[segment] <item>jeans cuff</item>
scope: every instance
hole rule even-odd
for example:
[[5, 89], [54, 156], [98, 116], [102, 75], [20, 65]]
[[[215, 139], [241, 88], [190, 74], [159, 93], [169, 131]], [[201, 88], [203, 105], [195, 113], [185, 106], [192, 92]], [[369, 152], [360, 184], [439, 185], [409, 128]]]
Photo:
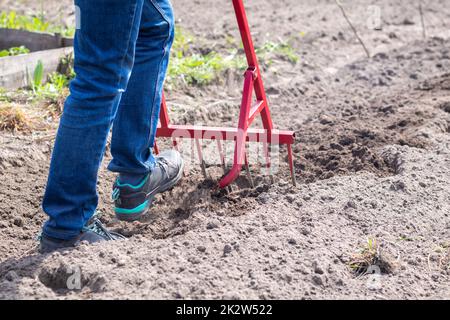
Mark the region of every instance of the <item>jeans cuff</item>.
[[47, 226], [47, 222], [43, 228], [42, 232], [45, 236], [62, 240], [70, 240], [76, 237], [80, 234], [81, 230], [79, 231], [69, 230], [59, 229]]

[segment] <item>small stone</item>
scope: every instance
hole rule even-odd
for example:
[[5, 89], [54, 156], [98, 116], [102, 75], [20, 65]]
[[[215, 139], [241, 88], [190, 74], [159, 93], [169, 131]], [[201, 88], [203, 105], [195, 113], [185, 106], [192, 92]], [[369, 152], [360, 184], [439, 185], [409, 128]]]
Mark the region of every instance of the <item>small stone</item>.
[[450, 113], [450, 101], [448, 102], [444, 102], [439, 105], [439, 108], [443, 110], [444, 112], [449, 113]]
[[316, 274], [324, 274], [323, 268], [321, 267], [317, 261], [316, 260], [313, 264], [313, 269]]
[[120, 259], [117, 261], [117, 265], [120, 267], [122, 267], [126, 265], [126, 261], [124, 259]]
[[345, 209], [350, 209], [348, 208], [356, 209], [357, 207], [356, 203], [352, 200], [349, 200], [345, 206]]
[[289, 183], [283, 179], [281, 179], [278, 181], [278, 185], [281, 187], [284, 187], [288, 185]]
[[405, 18], [402, 23], [404, 25], [414, 25], [415, 23], [411, 20], [409, 18]]
[[347, 146], [353, 144], [355, 141], [356, 140], [352, 137], [344, 136], [346, 137], [342, 137], [339, 141], [339, 144], [343, 146]]
[[270, 198], [268, 194], [266, 193], [262, 193], [255, 199], [261, 204], [267, 204], [270, 200]]
[[323, 115], [319, 116], [319, 122], [324, 125], [329, 125], [334, 123], [335, 121], [335, 120], [332, 116], [326, 115]]
[[23, 220], [20, 218], [15, 218], [13, 223], [15, 223], [13, 224], [19, 227], [22, 227], [23, 225]]
[[338, 143], [332, 143], [331, 142], [330, 147], [335, 150], [342, 151], [344, 149], [342, 145]]
[[286, 195], [285, 199], [286, 197], [286, 199], [289, 203], [293, 203], [295, 201], [295, 197], [292, 195]]
[[295, 239], [291, 238], [289, 239], [288, 240], [288, 244], [292, 245], [296, 245], [297, 243]]
[[224, 255], [227, 254], [231, 253], [232, 251], [232, 246], [228, 244], [226, 244], [223, 249]]
[[201, 261], [197, 258], [196, 257], [192, 257], [187, 260], [193, 264], [200, 264]]
[[316, 274], [316, 276], [315, 274], [312, 278], [313, 283], [317, 285], [321, 286], [323, 285], [323, 281], [321, 277], [322, 276], [320, 276]]
[[215, 222], [208, 222], [206, 226], [207, 227], [205, 228], [209, 230], [214, 229], [219, 227], [217, 223]]
[[404, 191], [406, 188], [406, 186], [404, 182], [402, 181], [395, 181], [391, 184], [390, 189], [390, 190], [397, 191]]
[[201, 245], [197, 247], [197, 250], [200, 252], [205, 252], [206, 251], [206, 247]]
[[183, 299], [183, 295], [182, 295], [178, 292], [177, 292], [173, 293], [174, 300], [175, 299]]
[[303, 227], [300, 232], [301, 232], [301, 234], [306, 236], [310, 234], [312, 232], [308, 229], [310, 228]]

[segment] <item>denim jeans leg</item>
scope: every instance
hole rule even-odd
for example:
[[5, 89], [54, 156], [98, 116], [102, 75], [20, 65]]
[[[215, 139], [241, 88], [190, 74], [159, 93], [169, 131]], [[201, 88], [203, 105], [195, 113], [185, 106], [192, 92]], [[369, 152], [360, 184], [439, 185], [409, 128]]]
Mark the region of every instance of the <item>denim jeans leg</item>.
[[155, 160], [152, 153], [158, 123], [163, 85], [168, 65], [170, 51], [174, 36], [174, 24], [173, 11], [169, 0], [145, 0], [144, 3], [139, 33], [136, 45], [135, 62], [127, 89], [122, 97], [113, 126], [111, 150], [113, 158], [109, 166], [110, 171], [138, 175], [144, 175], [152, 171]]
[[85, 224], [95, 212], [98, 202], [98, 197], [96, 189], [98, 169], [103, 157], [107, 136], [116, 113], [122, 94], [126, 89], [134, 61], [135, 46], [138, 35], [144, 0], [76, 0], [75, 4], [80, 8], [81, 18], [80, 28], [76, 33], [74, 46], [75, 54], [75, 68], [76, 76], [70, 87], [70, 95], [65, 104], [58, 131], [53, 152], [47, 186], [43, 201], [43, 210], [48, 214], [49, 218], [42, 231], [48, 236], [63, 239], [69, 239], [79, 234]]

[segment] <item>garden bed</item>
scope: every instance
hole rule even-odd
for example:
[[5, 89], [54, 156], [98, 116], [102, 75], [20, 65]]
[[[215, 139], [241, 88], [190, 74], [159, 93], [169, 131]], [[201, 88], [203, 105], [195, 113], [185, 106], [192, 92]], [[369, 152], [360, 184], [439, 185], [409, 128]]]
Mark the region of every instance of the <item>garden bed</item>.
[[34, 70], [40, 60], [43, 64], [44, 76], [44, 80], [47, 75], [57, 71], [60, 66], [61, 59], [71, 54], [72, 52], [73, 39], [51, 34], [10, 29], [0, 28], [0, 50], [7, 50], [11, 48], [25, 48], [30, 53], [10, 56], [0, 58], [0, 87], [8, 89], [15, 89], [30, 86], [30, 81]]

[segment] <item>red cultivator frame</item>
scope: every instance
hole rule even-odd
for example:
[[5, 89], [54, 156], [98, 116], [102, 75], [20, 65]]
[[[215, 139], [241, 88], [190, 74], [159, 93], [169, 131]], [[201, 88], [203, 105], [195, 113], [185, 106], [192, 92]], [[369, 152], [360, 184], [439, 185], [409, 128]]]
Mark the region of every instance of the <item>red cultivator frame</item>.
[[[239, 175], [244, 164], [249, 175], [248, 158], [246, 154], [246, 145], [247, 141], [263, 143], [267, 167], [270, 171], [270, 159], [269, 144], [283, 144], [287, 145], [289, 164], [293, 184], [296, 185], [293, 159], [292, 146], [295, 135], [293, 131], [283, 131], [274, 129], [259, 66], [254, 47], [244, 6], [242, 0], [232, 0], [249, 68], [245, 71], [243, 94], [238, 124], [237, 128], [210, 127], [200, 126], [178, 125], [170, 124], [165, 98], [163, 97], [160, 116], [160, 125], [157, 130], [157, 137], [171, 138], [175, 147], [177, 146], [177, 138], [188, 138], [195, 139], [203, 173], [206, 177], [206, 169], [199, 140], [205, 139], [216, 140], [223, 167], [225, 171], [225, 157], [222, 149], [221, 140], [228, 140], [235, 141], [234, 159], [232, 167], [219, 182], [219, 187], [224, 188], [231, 184]], [[255, 129], [249, 128], [255, 118], [260, 113], [264, 129]], [[256, 97], [256, 102], [253, 101], [253, 91]]]

